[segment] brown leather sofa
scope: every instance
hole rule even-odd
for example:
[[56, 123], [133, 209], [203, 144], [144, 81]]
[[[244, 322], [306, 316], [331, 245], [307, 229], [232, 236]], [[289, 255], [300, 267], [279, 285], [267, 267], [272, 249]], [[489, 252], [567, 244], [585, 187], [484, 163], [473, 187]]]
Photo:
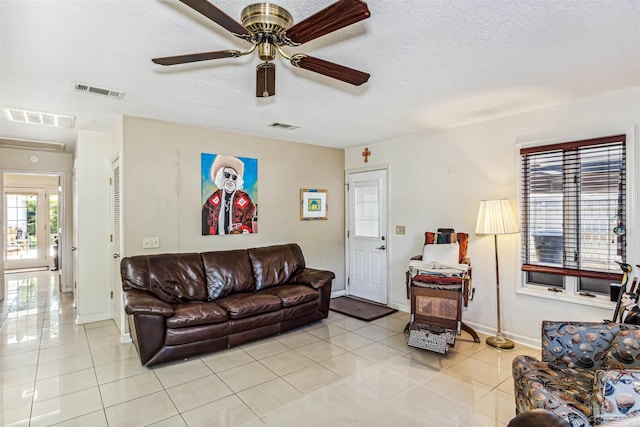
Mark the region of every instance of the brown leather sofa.
[[296, 243], [243, 250], [217, 251], [202, 253], [163, 254], [122, 258], [121, 273], [124, 296], [125, 311], [128, 316], [131, 335], [143, 365], [148, 366], [232, 347], [264, 337], [276, 334], [328, 317], [332, 281], [335, 277], [334, 272], [307, 268], [301, 249]]

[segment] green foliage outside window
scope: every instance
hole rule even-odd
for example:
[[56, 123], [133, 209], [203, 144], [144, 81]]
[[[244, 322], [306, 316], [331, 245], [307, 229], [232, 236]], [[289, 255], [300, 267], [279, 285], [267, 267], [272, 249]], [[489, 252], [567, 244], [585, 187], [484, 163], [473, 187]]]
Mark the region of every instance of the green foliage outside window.
[[29, 236], [36, 236], [36, 215], [37, 201], [34, 199], [29, 199], [26, 201], [27, 217], [27, 231]]
[[53, 235], [57, 235], [58, 233], [58, 201], [56, 200], [51, 200], [50, 203], [50, 234]]

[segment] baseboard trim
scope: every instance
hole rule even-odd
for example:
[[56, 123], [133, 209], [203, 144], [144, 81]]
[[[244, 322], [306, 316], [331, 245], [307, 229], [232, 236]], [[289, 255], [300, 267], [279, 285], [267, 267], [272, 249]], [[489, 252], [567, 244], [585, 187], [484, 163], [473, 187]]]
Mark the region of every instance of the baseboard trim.
[[345, 290], [336, 290], [338, 291], [333, 291], [332, 290], [330, 298], [335, 298], [347, 295]]
[[124, 333], [126, 334], [122, 334], [120, 339], [121, 343], [128, 343], [132, 341], [132, 339], [130, 333]]
[[[515, 334], [503, 330], [504, 336], [519, 344], [535, 349], [541, 349], [541, 341], [538, 337], [538, 339]], [[485, 334], [491, 336], [495, 336], [497, 332], [496, 328], [491, 328], [486, 326], [471, 322], [465, 320], [465, 324], [466, 323], [479, 333]]]
[[76, 319], [76, 324], [85, 324], [100, 321], [113, 319], [111, 313], [100, 313], [98, 314], [91, 315], [85, 316], [78, 316]]
[[410, 309], [409, 305], [390, 302], [388, 305], [389, 307], [403, 312], [410, 313]]

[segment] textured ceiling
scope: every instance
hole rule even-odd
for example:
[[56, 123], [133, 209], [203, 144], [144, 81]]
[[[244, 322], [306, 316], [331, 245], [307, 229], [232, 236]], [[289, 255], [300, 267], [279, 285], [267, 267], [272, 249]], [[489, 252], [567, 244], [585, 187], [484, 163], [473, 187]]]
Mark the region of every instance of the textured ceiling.
[[[122, 114], [333, 147], [347, 147], [423, 133], [541, 108], [607, 92], [640, 86], [640, 1], [452, 0], [369, 0], [370, 18], [286, 52], [301, 52], [370, 73], [369, 83], [356, 87], [303, 70], [292, 68], [287, 61], [276, 57], [276, 96], [262, 100], [255, 97], [255, 66], [260, 62], [256, 55], [168, 67], [153, 64], [150, 58], [225, 49], [245, 50], [250, 46], [176, 0], [0, 0], [0, 105], [77, 116], [75, 130], [8, 122], [4, 116], [0, 120], [0, 138], [63, 142], [72, 151], [78, 129], [109, 130]], [[291, 12], [296, 23], [334, 2], [333, 0], [274, 0]], [[77, 82], [123, 91], [127, 94], [120, 100], [72, 91]], [[239, 21], [241, 9], [252, 0], [212, 0], [215, 5]], [[268, 127], [274, 121], [299, 126], [295, 131]]]

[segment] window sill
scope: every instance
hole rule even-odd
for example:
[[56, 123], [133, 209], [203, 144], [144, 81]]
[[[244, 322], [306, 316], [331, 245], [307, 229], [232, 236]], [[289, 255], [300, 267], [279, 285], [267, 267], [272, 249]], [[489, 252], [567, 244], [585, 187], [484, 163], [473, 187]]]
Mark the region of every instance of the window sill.
[[582, 305], [610, 310], [615, 310], [616, 303], [611, 301], [607, 298], [602, 296], [590, 297], [567, 293], [566, 291], [558, 292], [552, 292], [540, 287], [526, 286], [516, 290], [516, 294], [525, 295], [558, 301]]

